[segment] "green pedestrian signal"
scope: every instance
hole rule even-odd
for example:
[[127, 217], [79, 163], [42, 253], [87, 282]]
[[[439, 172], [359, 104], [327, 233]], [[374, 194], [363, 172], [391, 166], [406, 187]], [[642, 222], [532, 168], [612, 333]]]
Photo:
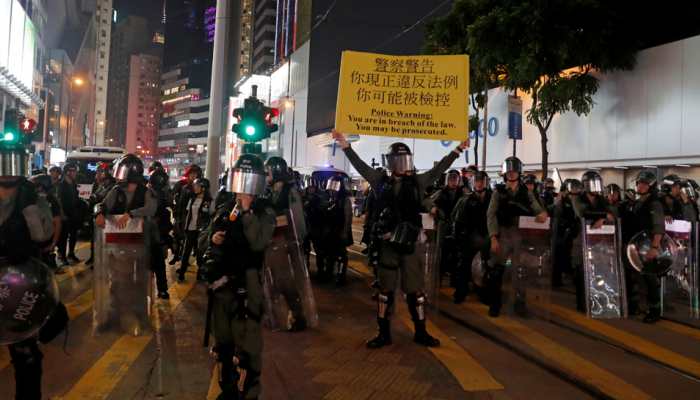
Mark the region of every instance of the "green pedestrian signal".
[[20, 121], [22, 117], [17, 110], [11, 109], [5, 111], [4, 118], [4, 130], [0, 136], [0, 146], [7, 149], [17, 147], [24, 147], [24, 137], [20, 129]]
[[233, 117], [238, 121], [233, 125], [232, 129], [239, 139], [251, 144], [261, 141], [270, 137], [270, 134], [278, 130], [278, 125], [272, 123], [272, 119], [278, 116], [278, 109], [274, 108], [266, 107], [261, 101], [256, 98], [256, 87], [254, 86], [252, 95], [244, 101], [244, 107], [233, 109]]

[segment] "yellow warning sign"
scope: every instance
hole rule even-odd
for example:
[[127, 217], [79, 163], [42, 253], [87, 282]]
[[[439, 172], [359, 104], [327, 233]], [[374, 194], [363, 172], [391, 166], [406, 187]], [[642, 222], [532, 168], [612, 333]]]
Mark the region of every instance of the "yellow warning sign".
[[469, 59], [467, 55], [426, 56], [397, 56], [349, 51], [344, 51], [342, 55], [336, 113], [335, 129], [341, 132], [355, 134], [441, 140], [466, 140], [468, 132]]

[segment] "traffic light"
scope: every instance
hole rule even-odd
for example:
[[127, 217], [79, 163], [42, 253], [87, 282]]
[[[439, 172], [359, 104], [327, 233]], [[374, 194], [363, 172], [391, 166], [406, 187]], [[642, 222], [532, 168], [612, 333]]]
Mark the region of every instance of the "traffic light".
[[269, 138], [272, 133], [278, 131], [278, 125], [272, 122], [273, 118], [277, 117], [279, 113], [278, 109], [264, 106], [257, 98], [252, 96], [244, 100], [244, 107], [233, 109], [233, 117], [237, 119], [237, 123], [233, 124], [233, 131], [239, 139], [253, 143]]
[[17, 110], [11, 109], [5, 110], [4, 119], [4, 129], [1, 133], [0, 138], [0, 146], [5, 148], [24, 147], [25, 145], [25, 138], [20, 128], [20, 120], [24, 118]]

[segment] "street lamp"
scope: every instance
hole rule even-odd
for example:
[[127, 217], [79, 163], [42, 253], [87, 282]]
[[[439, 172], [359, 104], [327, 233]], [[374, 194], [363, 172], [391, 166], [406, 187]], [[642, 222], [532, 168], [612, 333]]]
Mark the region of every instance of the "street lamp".
[[69, 138], [71, 126], [72, 114], [72, 94], [74, 86], [81, 87], [86, 82], [80, 77], [72, 77], [69, 84], [68, 99], [68, 118], [65, 138], [66, 156], [69, 151]]

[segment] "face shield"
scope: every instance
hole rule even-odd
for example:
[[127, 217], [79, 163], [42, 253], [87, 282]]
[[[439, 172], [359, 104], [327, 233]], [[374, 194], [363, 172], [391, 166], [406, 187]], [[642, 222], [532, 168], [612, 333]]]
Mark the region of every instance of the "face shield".
[[254, 195], [259, 195], [264, 192], [266, 185], [266, 175], [260, 174], [248, 169], [233, 168], [229, 173], [227, 179], [226, 188], [227, 192]]
[[603, 185], [602, 179], [599, 177], [594, 177], [583, 182], [583, 188], [585, 192], [590, 193], [598, 194], [602, 194], [604, 190]]
[[388, 169], [394, 174], [400, 175], [405, 174], [414, 170], [413, 158], [412, 154], [384, 154], [382, 158], [383, 160], [383, 166]]

